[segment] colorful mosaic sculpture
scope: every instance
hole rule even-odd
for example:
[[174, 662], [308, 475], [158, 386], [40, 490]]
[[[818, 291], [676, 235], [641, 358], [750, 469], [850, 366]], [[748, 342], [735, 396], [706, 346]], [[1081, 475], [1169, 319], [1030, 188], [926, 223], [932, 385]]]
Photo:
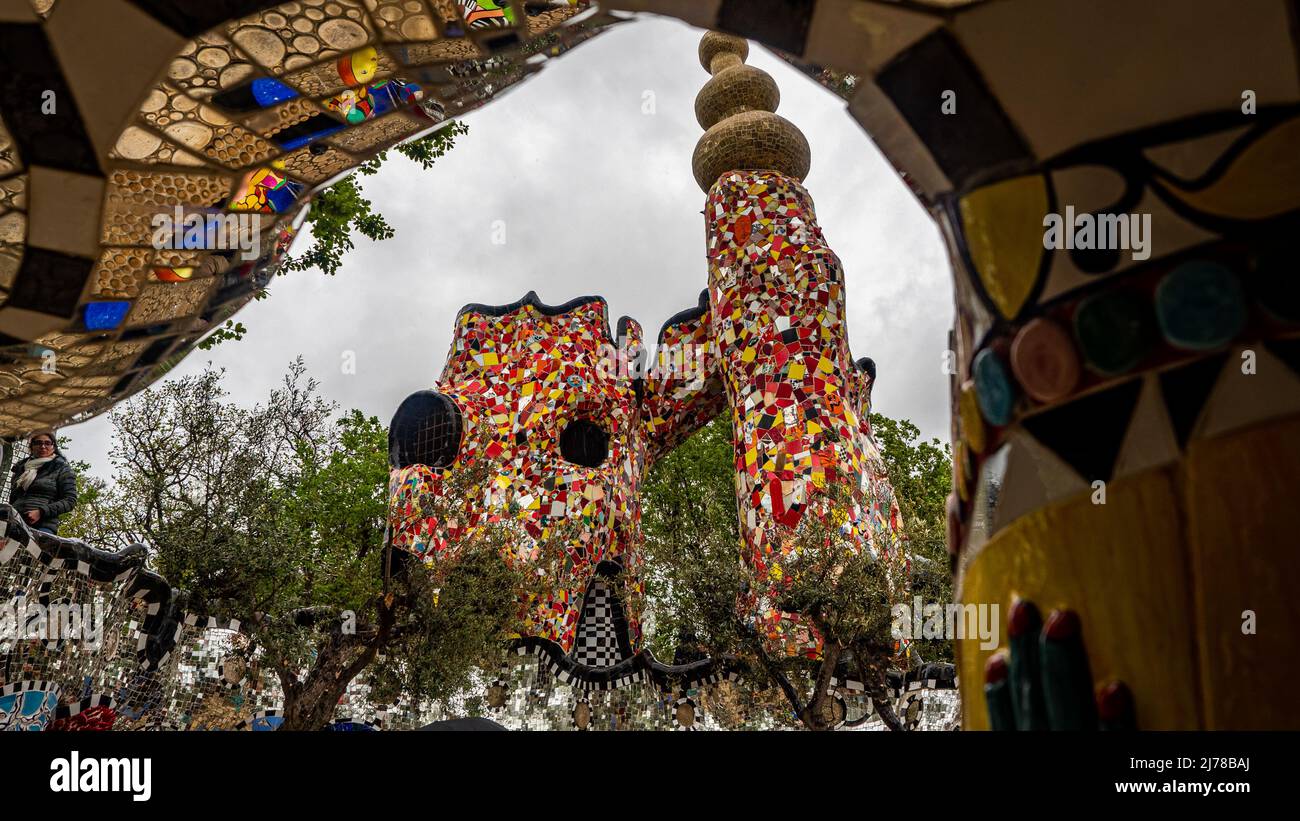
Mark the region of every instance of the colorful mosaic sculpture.
[[[709, 267], [710, 337], [715, 344], [733, 418], [738, 500], [751, 590], [746, 605], [762, 635], [786, 653], [816, 652], [819, 638], [797, 615], [781, 611], [779, 603], [802, 556], [797, 533], [805, 514], [839, 523], [846, 554], [866, 551], [890, 568], [891, 599], [902, 595], [906, 572], [900, 513], [869, 427], [871, 366], [855, 364], [848, 350], [843, 270], [817, 224], [811, 198], [799, 181], [810, 165], [806, 140], [792, 124], [767, 110], [775, 107], [774, 85], [765, 73], [743, 64], [749, 48], [743, 39], [708, 33], [700, 44], [700, 60], [715, 75], [700, 93], [696, 108], [707, 131], [695, 150], [696, 176], [708, 195], [705, 211]], [[851, 506], [842, 510], [828, 502], [828, 490], [837, 483], [851, 487]]]
[[[756, 620], [767, 637], [792, 652], [815, 645], [815, 638], [775, 606], [788, 577], [785, 566], [800, 561], [794, 535], [806, 513], [840, 522], [849, 552], [869, 551], [874, 558], [893, 566], [893, 583], [901, 593], [906, 572], [900, 513], [869, 427], [871, 375], [852, 360], [847, 345], [843, 276], [838, 259], [824, 242], [808, 195], [798, 182], [776, 172], [725, 173], [710, 189], [706, 212], [710, 260], [711, 325], [733, 413], [739, 503]], [[835, 510], [824, 501], [829, 485], [843, 483], [852, 489], [852, 504], [849, 510]]]
[[[665, 368], [649, 380], [631, 380], [620, 366], [619, 351], [641, 346], [642, 332], [638, 323], [624, 317], [611, 335], [604, 299], [584, 296], [559, 306], [543, 305], [532, 292], [520, 302], [504, 306], [467, 305], [458, 315], [450, 353], [436, 390], [413, 394], [398, 410], [389, 433], [393, 461], [391, 521], [392, 544], [429, 564], [452, 562], [468, 534], [488, 521], [512, 520], [519, 524], [516, 540], [502, 548], [508, 560], [528, 566], [544, 578], [547, 588], [526, 604], [527, 637], [556, 643], [564, 654], [575, 654], [585, 666], [611, 667], [639, 651], [642, 590], [638, 574], [640, 526], [639, 483], [652, 455], [666, 452], [665, 442], [678, 441], [717, 414], [719, 384], [704, 377], [708, 359], [700, 355], [697, 375]], [[435, 515], [448, 476], [482, 461], [489, 465], [484, 487], [470, 489], [452, 512]], [[708, 312], [687, 312], [664, 326], [659, 343], [696, 339], [707, 325]], [[615, 580], [608, 610], [592, 614], [590, 636], [582, 641], [582, 607], [607, 583], [598, 577]]]
[[[616, 370], [604, 300], [584, 297], [557, 307], [541, 305], [532, 292], [519, 303], [498, 307], [470, 305], [460, 311], [448, 361], [435, 390], [415, 394], [399, 409], [389, 434], [393, 457], [391, 543], [433, 566], [457, 560], [456, 549], [485, 520], [517, 519], [524, 531], [501, 550], [509, 560], [524, 563], [545, 578], [549, 590], [526, 603], [526, 638], [553, 642], [580, 668], [614, 666], [639, 650], [641, 595], [638, 568], [640, 478], [650, 463], [728, 404], [734, 423], [738, 499], [749, 583], [739, 609], [777, 653], [818, 656], [821, 636], [780, 602], [803, 552], [798, 534], [804, 515], [836, 523], [846, 556], [867, 552], [886, 567], [892, 594], [901, 593], [908, 569], [901, 543], [902, 519], [868, 423], [871, 373], [848, 353], [842, 270], [817, 225], [811, 199], [792, 174], [807, 171], [808, 147], [795, 126], [767, 111], [753, 118], [747, 105], [773, 105], [768, 75], [743, 65], [746, 41], [708, 33], [701, 44], [701, 62], [716, 68], [696, 110], [731, 113], [705, 135], [696, 153], [696, 169], [727, 161], [737, 168], [706, 184], [709, 286], [699, 308], [672, 318], [660, 334], [660, 346], [694, 345], [706, 351], [693, 375], [667, 368], [649, 380], [634, 380]], [[484, 488], [472, 488], [454, 512], [435, 515], [448, 477], [485, 458], [491, 466]], [[583, 610], [606, 595], [596, 572], [603, 564], [619, 582], [604, 620]], [[624, 317], [617, 326], [619, 346], [640, 346], [640, 325]], [[828, 502], [832, 485], [849, 487], [847, 505]], [[774, 151], [765, 139], [773, 128], [784, 136]], [[750, 83], [719, 83], [740, 72]], [[564, 523], [577, 526], [571, 535], [556, 535]]]
[[[837, 93], [944, 231], [953, 266], [957, 321], [949, 343], [955, 464], [948, 533], [962, 600], [1010, 608], [1016, 595], [1077, 616], [1095, 681], [1126, 681], [1144, 728], [1296, 728], [1289, 683], [1299, 657], [1294, 629], [1263, 629], [1243, 640], [1241, 613], [1248, 607], [1263, 626], [1300, 624], [1291, 496], [1300, 479], [1300, 324], [1291, 239], [1298, 226], [1299, 43], [1291, 0], [1187, 0], [1174, 8], [1112, 0], [1000, 0], [996, 2], [825, 0], [774, 3], [617, 0], [589, 3], [464, 0], [237, 0], [213, 4], [178, 0], [12, 1], [0, 10], [0, 234], [0, 437], [85, 419], [155, 380], [264, 286], [282, 248], [244, 264], [205, 249], [154, 249], [149, 219], [173, 208], [230, 210], [232, 201], [267, 215], [266, 236], [284, 237], [313, 190], [380, 150], [483, 104], [614, 20], [608, 10], [653, 11], [768, 45]], [[817, 506], [815, 471], [869, 477], [854, 521], [860, 546], [887, 553], [893, 514], [871, 482], [870, 447], [837, 442], [833, 471], [821, 418], [854, 434], [867, 408], [845, 353], [827, 340], [796, 337], [803, 375], [777, 322], [790, 299], [783, 262], [805, 266], [810, 289], [831, 296], [834, 267], [817, 242], [804, 242], [761, 281], [737, 282], [767, 300], [705, 318], [729, 290], [711, 282], [763, 261], [743, 251], [769, 235], [738, 217], [791, 202], [803, 210], [806, 142], [773, 113], [780, 95], [728, 37], [710, 37], [702, 58], [714, 76], [696, 111], [707, 131], [693, 167], [704, 189], [717, 185], [723, 211], [706, 217], [735, 263], [710, 266], [711, 288], [694, 321], [665, 333], [716, 345], [715, 324], [767, 341], [722, 349], [704, 387], [650, 378], [638, 408], [647, 463], [730, 401], [737, 416], [744, 479], [748, 567], [768, 567], [771, 528]], [[0, 563], [35, 597], [46, 564], [6, 545]], [[819, 432], [793, 412], [814, 356], [831, 367], [812, 394]], [[537, 622], [558, 635], [579, 635], [558, 589]], [[989, 652], [966, 639], [959, 657], [967, 681], [982, 676]], [[989, 726], [983, 694], [966, 688], [964, 726]], [[587, 560], [634, 543], [611, 533], [591, 536]], [[580, 588], [588, 567], [560, 571], [564, 589]], [[752, 432], [742, 400], [763, 403]], [[31, 89], [44, 89], [58, 105], [45, 109]], [[58, 355], [57, 374], [41, 369], [48, 353]], [[634, 476], [609, 481], [633, 494]], [[124, 705], [121, 722], [148, 710]], [[760, 203], [738, 201], [757, 185]], [[832, 384], [842, 408], [828, 410]]]
[[[460, 312], [438, 396], [454, 404], [432, 404], [431, 415], [417, 421], [400, 411], [393, 435], [403, 456], [415, 457], [421, 442], [401, 437], [406, 430], [421, 438], [435, 435], [428, 426], [455, 424], [460, 436], [418, 463], [398, 465], [391, 482], [394, 499], [393, 544], [431, 563], [455, 560], [446, 551], [484, 516], [518, 516], [526, 538], [512, 546], [514, 560], [534, 564], [555, 586], [528, 607], [529, 633], [558, 642], [568, 652], [578, 627], [578, 605], [599, 563], [610, 562], [630, 571], [623, 578], [634, 579], [636, 558], [631, 544], [639, 523], [636, 489], [645, 461], [645, 436], [638, 425], [637, 400], [632, 383], [602, 367], [602, 357], [613, 344], [603, 299], [578, 299], [557, 308], [541, 305], [531, 293], [522, 303], [498, 309], [471, 305]], [[422, 514], [423, 496], [438, 493], [442, 471], [456, 469], [475, 459], [491, 459], [493, 474], [479, 497], [466, 499], [462, 519], [443, 523]], [[581, 522], [582, 530], [544, 561], [538, 544], [550, 540], [552, 524], [572, 519]], [[621, 590], [634, 615], [629, 621], [633, 645], [637, 644], [640, 591], [634, 581]], [[640, 326], [621, 321], [618, 334], [640, 342]], [[425, 408], [423, 395], [407, 401], [407, 412]]]

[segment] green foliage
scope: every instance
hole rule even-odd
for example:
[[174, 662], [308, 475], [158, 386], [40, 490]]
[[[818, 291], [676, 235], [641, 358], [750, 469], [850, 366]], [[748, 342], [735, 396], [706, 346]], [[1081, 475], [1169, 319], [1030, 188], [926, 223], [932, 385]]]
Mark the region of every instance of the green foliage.
[[681, 641], [722, 653], [735, 652], [741, 643], [732, 615], [743, 581], [737, 552], [740, 538], [735, 499], [732, 434], [729, 414], [722, 414], [657, 462], [647, 474], [642, 489], [642, 526], [646, 541], [646, 597], [654, 628], [649, 644], [656, 657], [671, 662]]
[[[61, 517], [59, 535], [66, 538], [80, 539], [86, 542], [88, 534], [88, 525], [102, 517], [107, 486], [105, 481], [91, 475], [92, 466], [84, 460], [69, 459], [69, 463], [73, 469], [76, 476], [77, 503], [71, 511]], [[61, 434], [56, 436], [59, 452], [67, 456], [69, 438]], [[109, 547], [115, 549], [125, 546], [124, 544]]]
[[[643, 485], [643, 529], [646, 539], [646, 584], [650, 647], [658, 658], [670, 661], [682, 654], [734, 655], [752, 671], [745, 685], [727, 688], [711, 707], [737, 727], [819, 725], [813, 709], [819, 706], [819, 667], [802, 659], [766, 658], [735, 613], [736, 602], [746, 583], [738, 552], [741, 541], [737, 515], [731, 420], [725, 413], [689, 438], [651, 468]], [[833, 646], [844, 648], [840, 661], [856, 673], [881, 677], [889, 639], [891, 595], [897, 595], [896, 580], [883, 577], [883, 566], [862, 555], [851, 559], [833, 523], [807, 515], [790, 537], [800, 542], [802, 556], [783, 605], [809, 615]], [[872, 415], [872, 424], [903, 512], [913, 561], [913, 577], [937, 588], [913, 589], [931, 602], [952, 600], [946, 564], [944, 505], [950, 483], [948, 448], [936, 442], [918, 442], [920, 432], [908, 421]], [[925, 661], [952, 659], [949, 645], [926, 642]], [[777, 687], [788, 690], [785, 702], [770, 695]], [[832, 498], [832, 507], [846, 502]]]
[[[950, 446], [935, 439], [921, 442], [919, 430], [908, 420], [894, 420], [879, 414], [872, 414], [870, 421], [898, 499], [908, 538], [912, 563], [912, 592], [926, 603], [947, 604], [954, 600], [946, 541], [946, 499], [952, 488], [952, 468]], [[915, 646], [925, 661], [955, 661], [952, 642], [945, 640], [924, 640]]]
[[413, 618], [422, 628], [398, 637], [394, 644], [401, 651], [388, 655], [377, 664], [371, 675], [372, 696], [388, 702], [400, 696], [418, 700], [446, 702], [472, 685], [476, 673], [493, 671], [500, 663], [506, 638], [518, 619], [517, 596], [521, 581], [519, 574], [507, 566], [494, 546], [482, 542], [481, 549], [468, 550], [443, 577], [437, 594], [431, 589], [433, 581], [421, 572], [411, 575]]
[[[222, 385], [224, 371], [214, 370], [160, 384], [118, 406], [110, 416], [114, 431], [112, 483], [91, 477], [87, 466], [78, 465], [85, 494], [66, 532], [96, 546], [116, 548], [140, 540], [150, 547], [150, 562], [176, 586], [188, 590], [191, 611], [239, 620], [248, 634], [246, 648], [277, 674], [285, 690], [286, 727], [311, 730], [327, 721], [345, 686], [383, 654], [389, 680], [405, 684], [407, 695], [439, 697], [464, 687], [472, 674], [519, 624], [513, 591], [526, 588], [519, 572], [506, 566], [500, 555], [501, 526], [486, 529], [455, 549], [460, 560], [432, 573], [414, 563], [401, 574], [392, 573], [384, 546], [388, 475], [386, 426], [354, 409], [344, 414], [322, 397], [300, 357], [264, 403], [250, 409], [229, 401]], [[482, 484], [460, 488], [476, 496]], [[482, 481], [470, 473], [462, 481]]]
[[874, 436], [880, 448], [909, 531], [909, 539], [913, 548], [922, 540], [931, 545], [943, 546], [946, 498], [951, 489], [951, 455], [949, 445], [934, 438], [928, 442], [919, 441], [920, 431], [909, 420], [894, 420], [880, 414], [872, 414], [870, 420]]
[[[427, 170], [431, 168], [436, 160], [444, 155], [454, 146], [456, 137], [468, 134], [468, 126], [458, 121], [452, 121], [449, 125], [426, 137], [397, 145], [394, 150], [420, 165], [422, 169]], [[381, 163], [385, 157], [387, 152], [382, 152], [376, 159]]]
[[110, 455], [115, 468], [114, 484], [99, 484], [88, 510], [96, 519], [81, 518], [76, 525], [90, 541], [119, 543], [140, 540], [150, 545], [157, 568], [175, 584], [189, 590], [195, 607], [254, 623], [260, 614], [284, 620], [296, 608], [318, 606], [362, 610], [379, 586], [367, 549], [378, 547], [383, 533], [386, 433], [379, 421], [354, 412], [334, 420], [335, 406], [321, 399], [300, 358], [265, 404], [249, 409], [227, 401], [220, 370], [165, 383], [119, 406], [110, 417], [116, 437]]
[[[348, 176], [315, 196], [306, 220], [311, 229], [314, 242], [303, 254], [285, 259], [284, 271], [297, 271], [318, 268], [328, 275], [336, 274], [346, 253], [354, 248], [353, 233], [357, 233], [373, 241], [388, 239], [394, 235], [394, 230], [363, 194], [359, 179], [376, 174], [387, 158], [387, 150], [359, 165], [355, 174]], [[455, 144], [456, 137], [468, 133], [468, 127], [454, 120], [451, 124], [426, 137], [396, 146], [396, 151], [427, 170]]]
[[[71, 464], [76, 472], [78, 502], [71, 511], [62, 517], [59, 532], [60, 537], [78, 539], [113, 551], [127, 545], [120, 543], [105, 544], [104, 535], [100, 532], [99, 523], [110, 514], [112, 505], [108, 482], [91, 474], [91, 464], [75, 459]], [[114, 533], [120, 532], [120, 528], [113, 528]]]
[[246, 333], [245, 325], [228, 319], [225, 324], [214, 331], [198, 343], [197, 347], [202, 350], [208, 350], [225, 341], [240, 341]]
[[[389, 156], [385, 150], [357, 166], [355, 172], [314, 196], [305, 222], [311, 229], [313, 242], [302, 254], [284, 257], [281, 273], [317, 268], [327, 275], [334, 275], [339, 271], [346, 253], [354, 249], [354, 235], [358, 234], [372, 241], [381, 241], [394, 237], [394, 229], [363, 193], [359, 178], [375, 175]], [[395, 146], [393, 150], [428, 170], [455, 145], [456, 137], [468, 134], [468, 126], [458, 121], [451, 121], [448, 125], [427, 136]], [[209, 350], [225, 341], [240, 341], [247, 331], [242, 324], [229, 320], [198, 343], [198, 349]], [[259, 291], [255, 298], [262, 299], [267, 292]]]
[[293, 545], [304, 572], [295, 577], [301, 606], [331, 605], [340, 608], [355, 609], [377, 592], [379, 550], [370, 551], [381, 543], [386, 510], [387, 456], [387, 430], [376, 417], [368, 417], [355, 409], [338, 419], [328, 448], [323, 448], [304, 437], [294, 442], [294, 470], [272, 492], [271, 499], [284, 532], [280, 539]]
[[[447, 702], [473, 685], [476, 675], [494, 672], [500, 665], [505, 642], [523, 630], [521, 601], [543, 591], [548, 576], [541, 568], [557, 568], [566, 556], [562, 546], [576, 538], [578, 522], [560, 523], [543, 545], [536, 565], [507, 563], [502, 549], [529, 539], [516, 516], [486, 516], [478, 525], [444, 548], [437, 560], [423, 564], [403, 554], [394, 553], [392, 574], [401, 579], [404, 593], [401, 601], [411, 609], [410, 624], [418, 628], [396, 630], [390, 645], [391, 652], [377, 664], [370, 677], [373, 697], [391, 701], [399, 695], [414, 700]], [[467, 455], [463, 466], [444, 472], [439, 494], [427, 500], [425, 514], [444, 522], [460, 517], [481, 498], [482, 490], [495, 475], [494, 463], [481, 451]]]
[[[381, 214], [374, 211], [371, 201], [363, 196], [357, 177], [353, 175], [345, 178], [320, 193], [313, 199], [307, 222], [311, 227], [314, 242], [302, 255], [286, 258], [284, 271], [299, 271], [316, 267], [328, 275], [334, 275], [341, 265], [344, 254], [354, 248], [353, 231], [375, 241], [391, 238], [395, 233]], [[364, 164], [358, 169], [359, 173], [366, 173]]]

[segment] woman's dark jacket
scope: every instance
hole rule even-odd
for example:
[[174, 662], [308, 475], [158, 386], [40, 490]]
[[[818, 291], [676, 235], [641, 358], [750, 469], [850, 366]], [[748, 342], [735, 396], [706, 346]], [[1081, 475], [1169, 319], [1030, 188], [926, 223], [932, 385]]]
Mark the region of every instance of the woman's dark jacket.
[[53, 459], [39, 468], [36, 477], [26, 489], [19, 487], [16, 480], [24, 473], [27, 458], [19, 462], [12, 468], [10, 504], [21, 513], [34, 509], [40, 511], [40, 519], [35, 526], [57, 531], [60, 516], [71, 511], [77, 502], [75, 471], [62, 455], [56, 455]]

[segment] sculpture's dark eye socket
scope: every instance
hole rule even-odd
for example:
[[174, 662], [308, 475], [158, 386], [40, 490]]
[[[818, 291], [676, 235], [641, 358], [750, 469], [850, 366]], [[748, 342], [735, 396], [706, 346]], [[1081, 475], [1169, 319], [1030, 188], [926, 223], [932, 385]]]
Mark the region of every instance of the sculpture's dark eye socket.
[[440, 468], [451, 467], [459, 450], [462, 431], [461, 412], [450, 398], [436, 391], [424, 390], [413, 394], [403, 401], [394, 415], [389, 432], [389, 456], [392, 467], [402, 468], [417, 464]]
[[568, 424], [560, 436], [560, 448], [562, 457], [569, 462], [588, 467], [600, 467], [608, 456], [608, 436], [604, 430], [592, 421], [585, 419], [576, 419]]
[[856, 366], [874, 381], [877, 374], [876, 364], [872, 358], [864, 357], [856, 361]]

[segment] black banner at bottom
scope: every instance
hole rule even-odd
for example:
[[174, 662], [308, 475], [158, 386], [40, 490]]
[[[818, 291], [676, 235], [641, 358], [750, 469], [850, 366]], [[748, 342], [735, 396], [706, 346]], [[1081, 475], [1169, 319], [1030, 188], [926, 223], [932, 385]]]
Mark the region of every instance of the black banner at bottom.
[[1182, 733], [1072, 734], [876, 732], [804, 733], [519, 733], [495, 732], [261, 733], [44, 733], [0, 733], [7, 807], [53, 813], [76, 807], [135, 812], [166, 807], [168, 812], [257, 809], [321, 807], [424, 805], [434, 796], [441, 807], [490, 801], [494, 816], [518, 800], [521, 813], [541, 800], [543, 812], [586, 813], [598, 807], [616, 807], [645, 796], [673, 797], [661, 809], [679, 814], [683, 806], [729, 808], [754, 801], [767, 808], [787, 803], [797, 807], [817, 794], [875, 806], [900, 800], [916, 809], [977, 807], [984, 800], [1059, 808], [1096, 803], [1197, 799], [1206, 807], [1233, 807], [1251, 799], [1286, 800], [1294, 790], [1295, 733]]

